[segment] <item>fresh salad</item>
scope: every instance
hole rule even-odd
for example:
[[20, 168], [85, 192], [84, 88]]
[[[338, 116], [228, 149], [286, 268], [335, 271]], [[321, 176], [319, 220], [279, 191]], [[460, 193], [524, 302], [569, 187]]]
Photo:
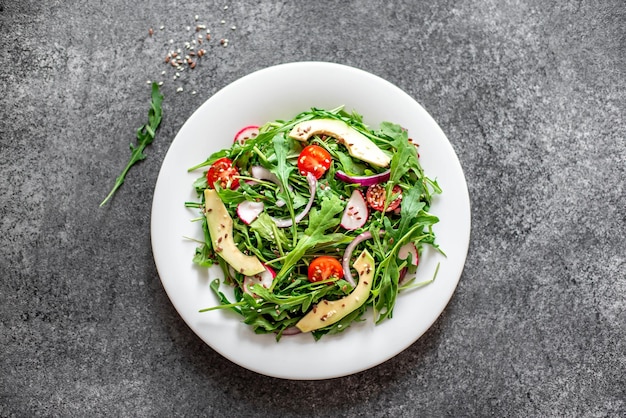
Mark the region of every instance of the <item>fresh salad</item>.
[[[278, 120], [259, 126], [247, 126], [236, 134], [232, 146], [213, 153], [208, 159], [188, 171], [202, 170], [202, 174], [193, 184], [198, 194], [199, 202], [186, 202], [187, 207], [200, 209], [204, 240], [195, 251], [193, 262], [204, 267], [219, 265], [223, 273], [222, 283], [218, 277], [211, 282], [211, 288], [220, 300], [220, 305], [207, 307], [200, 312], [230, 308], [258, 333], [275, 333], [277, 340], [286, 335], [309, 331], [316, 340], [327, 334], [341, 332], [354, 322], [361, 320], [366, 310], [372, 307], [375, 324], [392, 317], [398, 292], [428, 284], [436, 278], [436, 268], [428, 282], [415, 283], [415, 274], [424, 245], [439, 250], [432, 227], [439, 219], [429, 212], [433, 196], [442, 192], [436, 181], [425, 176], [419, 161], [418, 146], [403, 127], [389, 122], [382, 122], [376, 131], [365, 125], [361, 115], [340, 108], [329, 110], [313, 108], [288, 121]], [[233, 286], [231, 297], [221, 291], [221, 283]]]

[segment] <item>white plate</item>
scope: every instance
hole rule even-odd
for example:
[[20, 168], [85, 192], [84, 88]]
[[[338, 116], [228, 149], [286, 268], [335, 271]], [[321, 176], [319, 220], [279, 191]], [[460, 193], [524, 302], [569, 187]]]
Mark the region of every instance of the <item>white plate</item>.
[[[406, 93], [383, 79], [361, 70], [337, 64], [317, 62], [300, 62], [275, 66], [252, 73], [228, 85], [205, 102], [186, 122], [174, 140], [163, 162], [155, 188], [151, 224], [153, 254], [162, 283], [175, 308], [191, 329], [212, 348], [236, 364], [261, 374], [287, 379], [310, 380], [340, 377], [368, 369], [393, 357], [415, 342], [435, 321], [448, 303], [460, 278], [468, 249], [470, 230], [470, 205], [466, 183], [458, 158], [442, 130], [424, 109]], [[369, 315], [367, 321], [354, 325], [339, 335], [326, 336], [316, 343], [310, 334], [283, 337], [277, 344], [273, 335], [256, 335], [235, 313], [220, 310], [200, 314], [198, 310], [219, 303], [209, 288], [210, 280], [220, 274], [218, 269], [201, 269], [191, 263], [197, 244], [184, 237], [202, 238], [199, 223], [190, 222], [199, 212], [184, 207], [184, 202], [197, 200], [192, 184], [201, 172], [188, 173], [186, 169], [206, 159], [212, 152], [231, 145], [235, 133], [243, 126], [281, 119], [290, 119], [298, 113], [312, 107], [333, 108], [342, 105], [363, 115], [365, 123], [376, 130], [382, 121], [391, 121], [408, 128], [410, 136], [419, 142], [420, 159], [427, 175], [436, 178], [444, 192], [434, 200], [430, 211], [441, 219], [435, 227], [437, 240], [447, 257], [428, 250], [420, 261], [417, 281], [431, 279], [437, 263], [441, 263], [436, 281], [426, 287], [399, 295], [392, 319], [375, 326]]]

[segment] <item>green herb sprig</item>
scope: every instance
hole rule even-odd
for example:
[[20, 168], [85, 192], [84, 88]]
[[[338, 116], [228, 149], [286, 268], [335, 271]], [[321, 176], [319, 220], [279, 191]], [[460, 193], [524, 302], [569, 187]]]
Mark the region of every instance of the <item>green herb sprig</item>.
[[121, 173], [116, 179], [115, 185], [107, 196], [100, 204], [100, 208], [110, 199], [123, 183], [126, 175], [132, 166], [136, 163], [146, 158], [146, 156], [143, 152], [146, 146], [153, 142], [157, 130], [160, 124], [162, 117], [162, 109], [161, 105], [163, 100], [163, 96], [159, 91], [159, 87], [157, 83], [152, 83], [151, 104], [148, 116], [148, 123], [140, 127], [137, 131], [137, 145], [130, 144], [130, 148], [132, 153], [129, 162]]

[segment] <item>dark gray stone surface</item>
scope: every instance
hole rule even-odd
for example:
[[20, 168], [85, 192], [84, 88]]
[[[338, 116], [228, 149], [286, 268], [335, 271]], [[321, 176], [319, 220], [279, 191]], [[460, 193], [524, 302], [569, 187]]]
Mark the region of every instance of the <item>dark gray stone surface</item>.
[[[325, 1], [303, 2], [121, 1], [0, 1], [0, 416], [613, 416], [626, 415], [626, 6], [623, 1], [451, 1], [415, 2]], [[160, 284], [150, 249], [150, 204], [159, 167], [175, 134], [192, 112], [216, 91], [249, 72], [275, 64], [302, 60], [324, 60], [353, 65], [388, 79], [420, 101], [446, 132], [465, 170], [472, 203], [472, 240], [464, 272], [454, 297], [436, 324], [410, 348], [382, 365], [356, 375], [329, 381], [293, 382], [264, 377], [238, 367], [211, 350], [181, 321]], [[146, 115], [149, 90], [145, 80], [164, 80], [164, 121], [147, 159], [132, 169], [123, 187], [105, 208], [98, 207], [129, 156], [128, 145]], [[213, 31], [207, 54], [193, 72], [185, 71], [177, 81], [163, 60], [171, 45], [180, 46], [194, 33], [195, 15]], [[227, 48], [219, 46], [220, 37], [230, 39]]]

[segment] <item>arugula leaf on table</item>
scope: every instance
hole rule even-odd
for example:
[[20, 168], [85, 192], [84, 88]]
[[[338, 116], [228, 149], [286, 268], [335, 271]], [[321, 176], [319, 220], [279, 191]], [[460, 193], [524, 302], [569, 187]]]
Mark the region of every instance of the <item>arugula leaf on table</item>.
[[101, 207], [110, 199], [123, 183], [126, 175], [132, 166], [136, 163], [146, 158], [146, 156], [143, 152], [146, 146], [152, 143], [162, 118], [162, 110], [161, 105], [163, 100], [163, 96], [159, 91], [159, 87], [157, 83], [152, 83], [151, 105], [148, 116], [148, 123], [142, 126], [138, 129], [136, 134], [137, 140], [137, 145], [130, 144], [130, 148], [132, 153], [129, 162], [121, 173], [116, 179], [115, 185], [107, 196], [100, 204]]

